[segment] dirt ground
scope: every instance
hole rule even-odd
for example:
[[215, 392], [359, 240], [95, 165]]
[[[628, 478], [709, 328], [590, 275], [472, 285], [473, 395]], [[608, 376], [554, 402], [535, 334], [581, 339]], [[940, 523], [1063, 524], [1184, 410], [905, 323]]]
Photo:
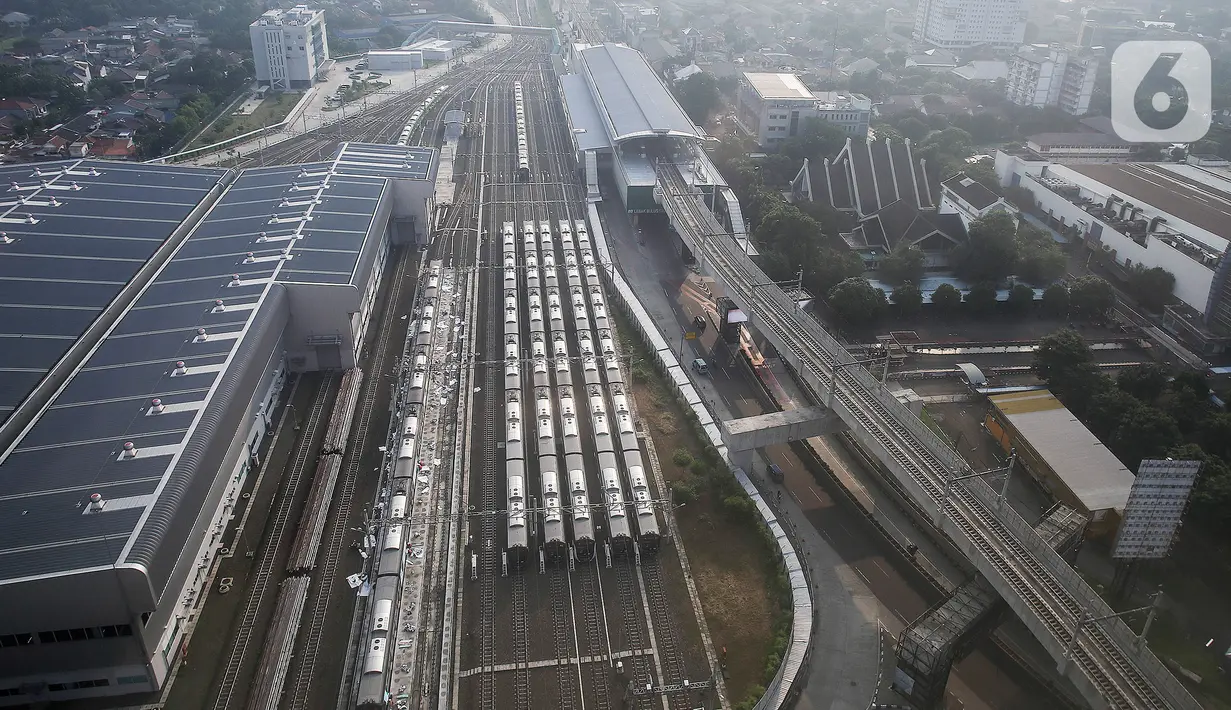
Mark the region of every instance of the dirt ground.
[[[733, 704], [740, 702], [752, 688], [761, 684], [771, 640], [775, 612], [768, 591], [772, 563], [766, 559], [763, 546], [745, 527], [727, 522], [718, 501], [710, 500], [709, 493], [702, 493], [697, 500], [676, 510], [682, 540], [689, 557], [693, 576], [716, 651], [721, 655], [726, 649], [726, 673], [728, 697]], [[659, 386], [642, 383], [632, 387], [638, 410], [652, 433], [667, 483], [687, 480], [694, 476], [671, 461], [674, 452], [682, 448], [698, 455], [702, 446], [686, 423], [682, 407]]]

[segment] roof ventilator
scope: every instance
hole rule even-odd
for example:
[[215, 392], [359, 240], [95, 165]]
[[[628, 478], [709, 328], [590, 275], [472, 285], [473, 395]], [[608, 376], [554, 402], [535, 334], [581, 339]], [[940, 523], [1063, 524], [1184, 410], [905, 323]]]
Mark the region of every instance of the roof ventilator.
[[228, 283], [228, 287], [236, 287], [241, 285], [241, 281], [238, 274], [232, 274]]
[[12, 244], [15, 240], [8, 235], [7, 232], [0, 232], [0, 244]]
[[38, 223], [38, 221], [33, 214], [27, 213], [25, 219], [25, 223], [30, 224], [34, 224]]
[[40, 183], [40, 188], [45, 188], [49, 187], [49, 182], [46, 180], [41, 180]]
[[52, 196], [49, 201], [49, 205], [53, 207], [58, 207], [62, 205], [62, 204], [56, 197]]
[[175, 361], [175, 367], [172, 374], [174, 376], [183, 376], [188, 374], [188, 370], [184, 361]]
[[90, 495], [89, 510], [93, 512], [99, 512], [104, 509], [106, 502], [99, 493], [94, 493]]
[[70, 183], [69, 189], [75, 191], [81, 190], [82, 189], [80, 185], [76, 182], [75, 181]]
[[248, 264], [255, 263], [256, 260], [253, 252], [247, 252], [244, 259], [244, 263]]
[[283, 260], [288, 260], [292, 258], [291, 251], [291, 246], [289, 243], [282, 251], [280, 257]]
[[225, 305], [223, 299], [215, 299], [213, 308], [212, 312], [216, 313], [220, 313], [225, 311]]
[[203, 326], [196, 329], [196, 334], [193, 342], [199, 343], [204, 342], [208, 340], [208, 335], [206, 330]]
[[99, 176], [100, 174], [95, 167], [91, 167], [87, 174], [90, 176]]
[[153, 398], [151, 401], [150, 413], [157, 414], [163, 413], [165, 408], [160, 398]]
[[258, 235], [256, 239], [256, 243], [262, 243], [266, 242], [268, 237], [266, 232], [262, 231]]
[[123, 456], [126, 458], [133, 458], [137, 456], [138, 450], [133, 442], [130, 441], [123, 444]]

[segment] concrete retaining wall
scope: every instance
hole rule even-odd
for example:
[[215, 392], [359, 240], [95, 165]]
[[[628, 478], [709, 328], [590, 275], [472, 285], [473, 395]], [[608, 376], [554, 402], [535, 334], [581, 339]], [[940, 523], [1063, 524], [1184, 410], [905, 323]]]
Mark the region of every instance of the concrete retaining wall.
[[640, 303], [633, 290], [618, 272], [611, 267], [612, 261], [595, 205], [588, 205], [590, 232], [598, 252], [599, 262], [609, 267], [603, 270], [611, 293], [653, 356], [656, 364], [683, 403], [691, 408], [710, 443], [719, 453], [741, 486], [753, 501], [778, 546], [791, 588], [793, 610], [792, 633], [777, 674], [756, 706], [756, 710], [775, 710], [791, 707], [799, 694], [806, 676], [815, 618], [812, 594], [807, 575], [791, 539], [772, 509], [743, 469], [734, 464], [723, 442], [720, 428], [698, 392], [692, 385], [673, 348]]

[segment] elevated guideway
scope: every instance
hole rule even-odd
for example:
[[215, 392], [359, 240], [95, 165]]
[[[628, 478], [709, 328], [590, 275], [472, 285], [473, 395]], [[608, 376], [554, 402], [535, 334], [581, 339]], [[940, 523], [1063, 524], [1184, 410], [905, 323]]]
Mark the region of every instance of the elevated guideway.
[[1108, 606], [1028, 523], [997, 499], [997, 493], [980, 477], [972, 477], [972, 468], [864, 369], [820, 324], [800, 311], [794, 301], [770, 280], [717, 221], [674, 164], [659, 162], [656, 166], [655, 198], [663, 207], [673, 226], [697, 258], [702, 272], [724, 284], [728, 294], [813, 391], [820, 394], [866, 450], [879, 458], [913, 499], [928, 512], [1055, 659], [1059, 667], [1094, 708], [1195, 710], [1200, 705]]

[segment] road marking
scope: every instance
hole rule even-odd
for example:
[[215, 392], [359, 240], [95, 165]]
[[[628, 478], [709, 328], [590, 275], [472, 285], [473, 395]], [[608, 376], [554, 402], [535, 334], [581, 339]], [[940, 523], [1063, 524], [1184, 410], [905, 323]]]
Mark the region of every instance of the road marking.
[[857, 568], [853, 568], [855, 572], [863, 581], [866, 585], [871, 586], [869, 579]]
[[872, 562], [886, 577], [890, 576], [887, 571], [877, 560], [873, 559]]

